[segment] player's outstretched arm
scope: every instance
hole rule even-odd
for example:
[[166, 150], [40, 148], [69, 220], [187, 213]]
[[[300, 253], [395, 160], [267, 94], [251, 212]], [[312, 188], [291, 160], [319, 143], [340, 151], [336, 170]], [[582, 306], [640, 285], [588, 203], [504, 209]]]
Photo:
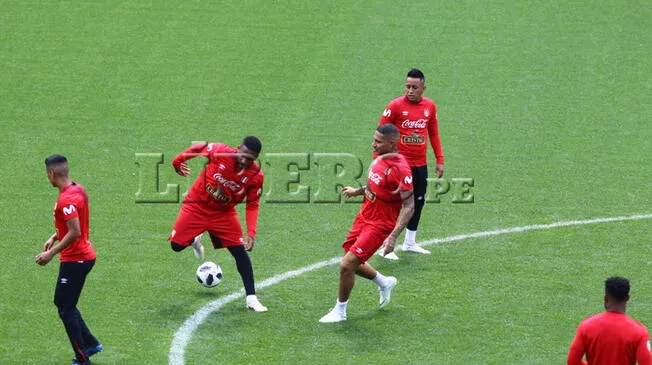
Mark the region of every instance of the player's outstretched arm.
[[185, 162], [186, 161], [201, 155], [206, 155], [208, 143], [200, 143], [192, 146], [179, 154], [173, 159], [172, 164], [174, 168], [176, 173], [182, 176], [187, 176], [191, 173], [191, 169], [189, 167]]
[[383, 255], [387, 255], [394, 250], [396, 240], [401, 233], [405, 228], [410, 220], [414, 212], [414, 199], [413, 190], [406, 190], [404, 191], [400, 191], [400, 195], [402, 200], [402, 208], [394, 228], [388, 237], [383, 241], [384, 250]]
[[364, 194], [365, 186], [363, 186], [359, 188], [355, 188], [347, 186], [342, 188], [341, 192], [343, 196], [348, 198], [357, 196], [362, 195]]

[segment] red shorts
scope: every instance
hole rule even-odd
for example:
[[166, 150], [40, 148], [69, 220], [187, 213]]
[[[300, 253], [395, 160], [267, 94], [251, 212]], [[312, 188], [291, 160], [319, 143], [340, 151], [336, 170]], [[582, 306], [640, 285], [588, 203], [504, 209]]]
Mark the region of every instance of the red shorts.
[[237, 214], [235, 210], [223, 212], [221, 211], [206, 212], [190, 208], [188, 204], [182, 204], [182, 206], [171, 234], [168, 240], [184, 246], [189, 246], [195, 237], [207, 231], [212, 235], [217, 237], [221, 240], [221, 244], [217, 245], [213, 242], [214, 249], [234, 246], [243, 245], [242, 229]]
[[389, 235], [393, 228], [386, 228], [390, 226], [365, 222], [362, 218], [356, 217], [345, 241], [342, 246], [346, 252], [351, 252], [359, 258], [363, 264], [381, 247], [383, 242]]

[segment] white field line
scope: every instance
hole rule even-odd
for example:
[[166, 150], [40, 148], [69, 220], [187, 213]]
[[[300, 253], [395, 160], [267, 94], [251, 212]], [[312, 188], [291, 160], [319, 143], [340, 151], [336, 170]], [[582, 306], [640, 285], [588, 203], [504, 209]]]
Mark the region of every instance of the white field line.
[[[169, 365], [185, 365], [185, 350], [195, 330], [205, 321], [208, 316], [226, 304], [244, 297], [245, 292], [241, 290], [219, 298], [202, 307], [184, 322], [174, 335], [169, 352]], [[423, 245], [428, 245], [451, 242], [474, 238], [478, 238], [513, 233], [518, 233], [531, 230], [551, 229], [561, 227], [614, 222], [647, 219], [652, 218], [652, 214], [638, 215], [568, 221], [545, 224], [540, 224], [517, 227], [452, 236], [419, 242]], [[267, 279], [256, 285], [257, 289], [261, 289], [318, 269], [341, 262], [341, 257], [336, 257], [329, 260], [323, 261], [295, 270], [286, 272]]]

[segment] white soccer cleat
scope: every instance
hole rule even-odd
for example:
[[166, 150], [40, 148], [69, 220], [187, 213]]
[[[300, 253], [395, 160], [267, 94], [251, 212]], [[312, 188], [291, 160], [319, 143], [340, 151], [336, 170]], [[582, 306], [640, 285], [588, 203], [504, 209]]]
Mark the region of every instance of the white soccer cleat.
[[247, 301], [246, 299], [247, 304], [247, 308], [256, 312], [267, 312], [268, 308], [262, 305], [255, 295], [251, 295], [253, 296], [247, 296]]
[[340, 312], [334, 308], [330, 311], [319, 320], [320, 323], [334, 323], [339, 322], [346, 321], [346, 313], [344, 312]]
[[379, 308], [382, 308], [386, 306], [390, 301], [391, 296], [391, 292], [398, 282], [397, 278], [392, 276], [388, 277], [387, 276], [388, 284], [388, 285], [381, 287], [379, 287], [380, 297], [379, 304]]
[[193, 249], [194, 253], [194, 254], [199, 260], [203, 260], [204, 258], [204, 248], [201, 242], [201, 235], [195, 237], [191, 245]]
[[399, 260], [399, 258], [396, 254], [395, 252], [391, 252], [386, 255], [383, 255], [384, 249], [382, 248], [376, 252], [378, 253], [377, 254], [385, 259], [394, 260], [394, 261]]
[[412, 242], [413, 243], [404, 243], [402, 246], [402, 250], [405, 251], [413, 252], [423, 254], [431, 254], [431, 252], [421, 247], [417, 244]]

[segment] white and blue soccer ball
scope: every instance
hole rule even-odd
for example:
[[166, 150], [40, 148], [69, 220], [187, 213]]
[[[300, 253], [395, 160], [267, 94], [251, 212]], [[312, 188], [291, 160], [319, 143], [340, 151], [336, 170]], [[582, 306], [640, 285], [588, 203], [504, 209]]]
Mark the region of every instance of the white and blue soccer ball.
[[220, 266], [213, 262], [205, 262], [197, 268], [196, 277], [199, 283], [205, 287], [211, 288], [216, 286], [222, 281], [223, 275], [222, 270]]

